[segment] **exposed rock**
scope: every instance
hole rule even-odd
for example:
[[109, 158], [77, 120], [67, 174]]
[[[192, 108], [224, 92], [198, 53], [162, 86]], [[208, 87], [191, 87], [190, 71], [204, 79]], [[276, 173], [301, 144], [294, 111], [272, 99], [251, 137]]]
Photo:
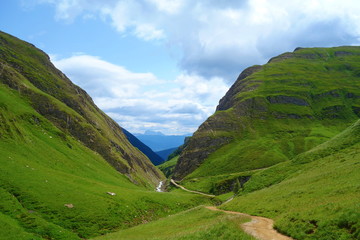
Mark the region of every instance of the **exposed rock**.
[[292, 104], [302, 106], [309, 106], [309, 103], [305, 100], [297, 97], [289, 96], [280, 95], [277, 95], [273, 96], [268, 96], [267, 99], [271, 104]]
[[173, 179], [177, 180], [181, 180], [184, 176], [192, 172], [203, 163], [204, 160], [212, 153], [222, 146], [230, 142], [232, 138], [226, 137], [219, 137], [215, 138], [209, 137], [205, 137], [201, 138], [196, 138], [196, 141], [193, 141], [195, 138], [191, 138], [189, 143], [182, 153], [179, 159], [178, 163], [175, 167]]
[[65, 207], [70, 208], [74, 208], [74, 205], [70, 203], [68, 204], [64, 204]]
[[286, 53], [284, 53], [278, 56], [271, 58], [268, 62], [268, 63], [272, 63], [282, 61], [288, 59], [293, 58], [295, 57], [294, 53], [288, 52]]
[[242, 81], [245, 79], [255, 73], [261, 70], [262, 66], [256, 65], [257, 66], [253, 66], [246, 69], [241, 73], [236, 81], [228, 91], [224, 97], [220, 99], [219, 104], [216, 109], [216, 111], [219, 111], [226, 110], [231, 107], [234, 103], [236, 99], [236, 95], [240, 92], [249, 91], [255, 90], [258, 85], [250, 87], [251, 88], [245, 89], [248, 87], [249, 83], [254, 84], [254, 82]]
[[337, 51], [333, 54], [337, 57], [348, 56], [355, 55], [355, 53], [347, 51]]
[[106, 192], [108, 195], [115, 196], [116, 194], [117, 193], [111, 192]]
[[313, 97], [316, 101], [317, 100], [321, 98], [329, 97], [334, 98], [338, 98], [342, 95], [340, 95], [340, 91], [338, 89], [334, 89], [336, 90], [333, 90], [319, 94], [314, 95]]
[[352, 109], [355, 114], [359, 117], [360, 117], [360, 107], [352, 106]]
[[322, 115], [324, 118], [328, 118], [332, 119], [337, 118], [342, 118], [345, 116], [339, 112], [343, 111], [345, 108], [345, 106], [343, 105], [334, 105], [336, 106], [331, 106], [323, 108], [322, 111]]
[[355, 95], [357, 94], [351, 93], [350, 92], [346, 94], [346, 98], [357, 98], [355, 99], [360, 98], [360, 95]]

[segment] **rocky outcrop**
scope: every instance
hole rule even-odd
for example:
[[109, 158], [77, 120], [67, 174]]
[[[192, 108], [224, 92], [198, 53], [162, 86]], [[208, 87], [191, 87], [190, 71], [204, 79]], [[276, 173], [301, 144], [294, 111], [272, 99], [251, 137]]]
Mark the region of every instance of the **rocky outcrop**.
[[[216, 109], [218, 111], [226, 110], [234, 105], [234, 103], [236, 100], [236, 95], [240, 92], [248, 91], [252, 91], [256, 89], [258, 85], [254, 84], [255, 82], [244, 81], [244, 79], [261, 70], [262, 66], [257, 65], [248, 68], [243, 71], [239, 76], [236, 81], [231, 87], [228, 91], [226, 95], [221, 99], [220, 98], [219, 104]], [[250, 84], [251, 82], [251, 86], [249, 86]]]
[[267, 99], [271, 104], [292, 104], [300, 106], [309, 106], [309, 103], [305, 100], [304, 99], [292, 96], [277, 95], [275, 96], [268, 96]]

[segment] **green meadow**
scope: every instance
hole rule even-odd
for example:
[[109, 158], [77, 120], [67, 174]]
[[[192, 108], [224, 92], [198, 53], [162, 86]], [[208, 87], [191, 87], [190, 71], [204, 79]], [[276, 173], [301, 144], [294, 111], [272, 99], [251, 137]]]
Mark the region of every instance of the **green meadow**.
[[[86, 238], [147, 222], [210, 201], [202, 197], [185, 193], [158, 193], [153, 189], [147, 189], [141, 186], [135, 186], [125, 175], [120, 174], [99, 155], [71, 137], [66, 136], [46, 119], [32, 109], [25, 100], [21, 99], [17, 91], [11, 90], [0, 84], [1, 120], [2, 118], [0, 147], [1, 159], [0, 183], [1, 189], [1, 232], [5, 231], [15, 235], [8, 239], [16, 239], [19, 234], [25, 238], [32, 235], [38, 238], [73, 239]], [[115, 192], [116, 196], [111, 196], [106, 192]], [[72, 204], [73, 208], [65, 207], [65, 204]]]
[[246, 240], [253, 240], [254, 238], [242, 232], [240, 228], [240, 224], [250, 220], [241, 216], [235, 215], [231, 215], [216, 211], [212, 211], [200, 206], [177, 214], [166, 217], [156, 221], [113, 233], [100, 237], [94, 238], [94, 240], [114, 240], [118, 239], [141, 240], [202, 240], [204, 239], [215, 240], [219, 239], [224, 240], [235, 240], [239, 239]]

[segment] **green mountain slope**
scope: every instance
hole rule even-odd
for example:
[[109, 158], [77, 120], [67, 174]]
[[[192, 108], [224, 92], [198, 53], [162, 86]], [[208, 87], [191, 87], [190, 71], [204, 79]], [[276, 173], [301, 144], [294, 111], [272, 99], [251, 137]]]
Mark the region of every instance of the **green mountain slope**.
[[0, 197], [0, 239], [74, 239], [87, 238], [129, 227], [180, 211], [207, 201], [202, 197], [178, 193], [155, 193], [155, 185], [164, 178], [163, 174], [153, 166], [147, 158], [127, 141], [119, 126], [96, 107], [89, 96], [82, 90], [73, 84], [59, 71], [51, 63], [45, 54], [31, 45], [4, 33], [0, 33]]
[[330, 140], [307, 152], [302, 154], [290, 161], [278, 164], [265, 170], [259, 171], [247, 182], [237, 198], [225, 205], [225, 208], [273, 218], [276, 220], [276, 226], [280, 231], [297, 239], [315, 239], [319, 240], [356, 239], [360, 239], [360, 120], [359, 120], [343, 132]]
[[163, 176], [141, 152], [130, 144], [119, 126], [111, 119], [98, 109], [86, 92], [72, 83], [69, 79], [52, 65], [47, 55], [32, 45], [1, 32], [0, 37], [0, 64], [1, 82], [9, 87], [18, 91], [36, 111], [45, 117], [66, 134], [70, 135], [81, 142], [86, 146], [98, 153], [120, 172], [127, 175], [133, 182], [147, 185], [150, 181], [154, 186]]
[[301, 153], [307, 151], [331, 138], [346, 128], [360, 116], [360, 47], [337, 47], [335, 48], [322, 48], [298, 49], [291, 53], [286, 53], [272, 59], [266, 64], [262, 66], [254, 66], [243, 71], [225, 96], [220, 101], [216, 113], [203, 123], [195, 133], [182, 153], [176, 166], [173, 178], [180, 180], [184, 178], [189, 179], [233, 173], [263, 168], [291, 159]]

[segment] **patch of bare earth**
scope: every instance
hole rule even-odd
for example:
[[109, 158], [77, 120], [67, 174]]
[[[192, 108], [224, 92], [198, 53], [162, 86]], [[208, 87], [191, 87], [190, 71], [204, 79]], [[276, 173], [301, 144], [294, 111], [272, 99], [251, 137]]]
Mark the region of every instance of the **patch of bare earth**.
[[284, 235], [283, 235], [277, 232], [273, 227], [273, 223], [274, 223], [272, 219], [265, 218], [263, 217], [253, 216], [246, 214], [238, 212], [221, 210], [213, 206], [208, 206], [207, 209], [215, 211], [221, 211], [230, 214], [235, 214], [240, 215], [251, 218], [251, 222], [243, 223], [240, 227], [247, 233], [260, 240], [292, 240], [294, 239]]

